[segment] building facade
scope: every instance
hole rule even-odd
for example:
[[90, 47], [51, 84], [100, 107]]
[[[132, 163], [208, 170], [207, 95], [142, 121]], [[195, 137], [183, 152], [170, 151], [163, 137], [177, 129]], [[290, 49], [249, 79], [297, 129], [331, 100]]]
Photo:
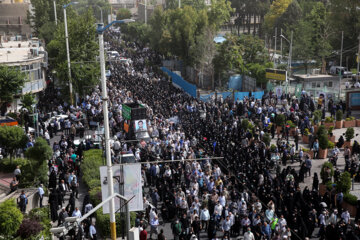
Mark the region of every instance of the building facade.
[[46, 79], [47, 57], [47, 53], [42, 46], [40, 46], [38, 39], [34, 38], [28, 41], [4, 41], [0, 42], [0, 63], [5, 65], [15, 67], [26, 73], [27, 79], [22, 89], [16, 97], [14, 101], [8, 109], [8, 111], [17, 111], [19, 108], [20, 96], [27, 93], [32, 93], [36, 94], [42, 91], [46, 88]]

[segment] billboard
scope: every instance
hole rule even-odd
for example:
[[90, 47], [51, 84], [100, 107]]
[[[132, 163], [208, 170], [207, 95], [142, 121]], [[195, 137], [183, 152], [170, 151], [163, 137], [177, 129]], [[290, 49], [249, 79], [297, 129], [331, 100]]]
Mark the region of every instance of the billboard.
[[[114, 193], [120, 194], [129, 199], [135, 196], [129, 203], [129, 211], [143, 211], [143, 201], [141, 179], [141, 164], [131, 164], [127, 165], [122, 165], [123, 171], [121, 171], [121, 165], [112, 165]], [[101, 186], [102, 194], [102, 198], [103, 202], [109, 195], [108, 188], [107, 169], [107, 166], [101, 166], [100, 169]], [[115, 198], [115, 211], [119, 211], [120, 207], [124, 204], [124, 201], [119, 199], [120, 198]], [[109, 211], [109, 203], [103, 205], [103, 213], [108, 215]], [[122, 186], [125, 189], [123, 195], [121, 190]], [[122, 211], [126, 210], [124, 208]]]
[[142, 120], [138, 120], [134, 121], [135, 127], [135, 132], [142, 132], [147, 131], [147, 123], [146, 119], [140, 119]]
[[272, 69], [266, 69], [266, 79], [271, 80], [282, 81], [286, 81], [286, 76], [287, 72], [286, 70]]

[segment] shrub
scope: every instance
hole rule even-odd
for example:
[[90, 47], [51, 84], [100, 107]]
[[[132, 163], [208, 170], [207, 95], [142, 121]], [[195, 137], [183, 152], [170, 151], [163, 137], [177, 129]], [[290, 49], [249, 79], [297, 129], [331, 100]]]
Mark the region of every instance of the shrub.
[[273, 144], [270, 146], [270, 151], [273, 152], [275, 152], [277, 148], [277, 146]]
[[286, 124], [290, 126], [290, 128], [295, 128], [296, 126], [291, 120], [287, 120], [289, 121], [286, 121]]
[[29, 239], [30, 237], [38, 235], [43, 229], [43, 226], [37, 221], [33, 219], [24, 219], [21, 224], [17, 232], [18, 235], [23, 239]]
[[309, 136], [310, 133], [308, 128], [305, 128], [304, 133], [305, 136]]
[[335, 144], [333, 142], [329, 141], [328, 142], [328, 147], [329, 149], [333, 149], [335, 146]]
[[[96, 223], [97, 229], [101, 232], [103, 237], [111, 236], [110, 235], [110, 222], [109, 217], [107, 214], [103, 214], [102, 209], [103, 208], [101, 208], [96, 211]], [[116, 231], [119, 236], [122, 234], [125, 223], [125, 214], [123, 213], [117, 213], [116, 216]], [[135, 226], [136, 213], [134, 212], [130, 212], [130, 222], [131, 226]]]
[[263, 140], [267, 147], [268, 145], [269, 147], [271, 140], [271, 138], [269, 133], [265, 133], [263, 137]]
[[[334, 185], [335, 184], [331, 181], [329, 181], [325, 184], [326, 186], [326, 188], [330, 191], [331, 191]], [[335, 185], [336, 187], [336, 184]]]
[[330, 127], [329, 127], [328, 131], [328, 135], [332, 136], [333, 135], [333, 131], [334, 127], [332, 126]]
[[331, 117], [326, 117], [325, 120], [326, 123], [333, 123], [334, 119]]
[[96, 179], [98, 180], [100, 185], [100, 176], [99, 167], [103, 165], [103, 154], [101, 149], [90, 149], [92, 150], [85, 151], [84, 154], [84, 159], [82, 162], [82, 166], [81, 166], [83, 174], [82, 178], [85, 183], [88, 187], [91, 180]]
[[345, 121], [351, 121], [351, 118], [346, 118]]
[[18, 158], [10, 160], [9, 158], [5, 158], [1, 160], [0, 161], [0, 168], [2, 172], [7, 172], [5, 173], [13, 172], [16, 168], [16, 166], [20, 166], [20, 169], [25, 166], [29, 164], [29, 162], [27, 159], [23, 158]]
[[329, 139], [328, 141], [328, 136], [324, 134], [323, 134], [319, 136], [319, 147], [322, 149], [327, 149], [328, 147]]
[[321, 178], [323, 183], [325, 184], [330, 181], [331, 181], [332, 177], [333, 177], [334, 173], [333, 165], [329, 162], [325, 162], [322, 166], [321, 170], [320, 175]]
[[50, 223], [50, 221], [51, 221], [49, 216], [50, 216], [49, 208], [33, 208], [29, 213], [29, 217], [41, 223], [42, 227], [43, 227], [42, 234], [42, 235], [47, 236], [50, 238], [51, 235], [50, 230], [52, 226]]
[[243, 119], [241, 122], [241, 125], [245, 132], [248, 128], [249, 126], [249, 121], [247, 119]]
[[315, 112], [314, 110], [313, 119], [316, 124], [317, 123], [321, 120], [322, 114], [321, 110], [316, 110]]
[[19, 209], [18, 209], [14, 200], [15, 199], [9, 199], [0, 204], [0, 236], [9, 237], [15, 234], [19, 228], [21, 223], [23, 219], [23, 215]]
[[285, 123], [285, 116], [282, 114], [278, 114], [276, 117], [275, 122], [277, 126], [283, 126]]
[[350, 173], [345, 171], [340, 176], [337, 182], [336, 183], [336, 190], [339, 192], [343, 192], [344, 194], [349, 192], [351, 187], [351, 177]]
[[350, 140], [354, 138], [354, 129], [350, 127], [349, 129], [348, 127], [345, 133], [346, 142], [347, 141], [352, 141]]
[[87, 184], [88, 188], [91, 190], [97, 187], [100, 187], [101, 185], [100, 179], [91, 179]]
[[324, 125], [323, 125], [319, 126], [319, 127], [316, 134], [318, 138], [322, 135], [328, 136], [327, 135], [328, 133]]
[[94, 206], [98, 205], [102, 200], [101, 187], [99, 186], [100, 187], [96, 187], [90, 190], [89, 193], [90, 199]]
[[345, 193], [344, 196], [344, 201], [352, 205], [356, 206], [357, 204], [358, 199], [357, 196], [353, 195], [350, 193]]
[[341, 121], [343, 118], [343, 114], [342, 110], [337, 110], [336, 115], [336, 119], [337, 121]]

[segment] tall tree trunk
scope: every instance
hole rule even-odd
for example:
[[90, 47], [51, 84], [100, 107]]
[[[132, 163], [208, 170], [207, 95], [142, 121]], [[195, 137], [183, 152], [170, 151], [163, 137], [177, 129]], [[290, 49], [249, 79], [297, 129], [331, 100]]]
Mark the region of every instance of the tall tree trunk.
[[251, 16], [249, 13], [247, 16], [247, 24], [248, 34], [250, 34], [251, 24]]
[[254, 23], [253, 32], [254, 37], [256, 34], [256, 24], [257, 18], [256, 20], [257, 17], [255, 13], [254, 16], [254, 21], [253, 25]]

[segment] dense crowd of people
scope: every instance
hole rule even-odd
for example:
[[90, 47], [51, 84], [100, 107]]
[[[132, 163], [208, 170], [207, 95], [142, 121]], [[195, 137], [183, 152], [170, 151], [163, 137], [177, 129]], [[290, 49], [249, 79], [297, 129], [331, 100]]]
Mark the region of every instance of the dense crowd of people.
[[[289, 94], [283, 94], [280, 98], [272, 92], [257, 100], [250, 96], [240, 101], [222, 98], [207, 102], [203, 102], [186, 94], [181, 90], [173, 86], [159, 69], [161, 58], [155, 53], [134, 43], [125, 42], [120, 39], [120, 33], [110, 32], [105, 38], [108, 46], [130, 60], [125, 62], [110, 62], [108, 66], [112, 74], [107, 82], [109, 101], [109, 120], [112, 137], [112, 158], [115, 163], [120, 152], [132, 152], [137, 160], [141, 162], [146, 211], [137, 215], [136, 225], [140, 230], [140, 240], [150, 238], [166, 239], [159, 222], [170, 222], [174, 239], [228, 239], [241, 236], [245, 239], [309, 239], [316, 235], [322, 239], [359, 239], [360, 234], [359, 209], [355, 221], [350, 221], [349, 212], [341, 208], [342, 195], [333, 191], [322, 196], [319, 192], [319, 179], [316, 173], [311, 175], [312, 159], [298, 147], [299, 139], [306, 129], [315, 132], [311, 119], [315, 108], [322, 110], [324, 119], [326, 109], [334, 116], [334, 110], [346, 110], [346, 105], [330, 101], [326, 106], [324, 101], [317, 105], [304, 91], [299, 99]], [[77, 198], [83, 151], [91, 147], [91, 141], [75, 146], [74, 141], [76, 136], [83, 138], [85, 130], [102, 124], [103, 115], [100, 87], [96, 87], [90, 94], [79, 100], [76, 107], [63, 102], [57, 89], [48, 88], [44, 97], [53, 101], [39, 101], [40, 116], [39, 120], [40, 134], [50, 143], [51, 138], [61, 131], [61, 140], [53, 144], [54, 157], [49, 162], [50, 175], [49, 179], [51, 219], [61, 225], [68, 216], [79, 217], [93, 209], [89, 197], [85, 197], [81, 211], [74, 203]], [[142, 103], [147, 109], [147, 126], [151, 139], [146, 143], [123, 143], [122, 140], [128, 137], [123, 126], [122, 103]], [[296, 125], [295, 136], [291, 136], [288, 127], [284, 125], [280, 134], [276, 134], [275, 119], [278, 114], [283, 114]], [[96, 229], [89, 218], [73, 236], [89, 235], [96, 240]], [[275, 149], [270, 149], [264, 138], [266, 134], [277, 139]], [[312, 175], [314, 183], [302, 190], [299, 184]], [[49, 119], [45, 112], [67, 115], [67, 119]], [[360, 171], [356, 157], [351, 157], [349, 163], [355, 173]], [[301, 167], [299, 171], [287, 163], [299, 161]], [[317, 140], [313, 139], [310, 145], [316, 153]], [[359, 149], [354, 148], [351, 154], [357, 156]], [[64, 199], [68, 193], [70, 197], [67, 205]], [[164, 164], [161, 160], [174, 160]]]

